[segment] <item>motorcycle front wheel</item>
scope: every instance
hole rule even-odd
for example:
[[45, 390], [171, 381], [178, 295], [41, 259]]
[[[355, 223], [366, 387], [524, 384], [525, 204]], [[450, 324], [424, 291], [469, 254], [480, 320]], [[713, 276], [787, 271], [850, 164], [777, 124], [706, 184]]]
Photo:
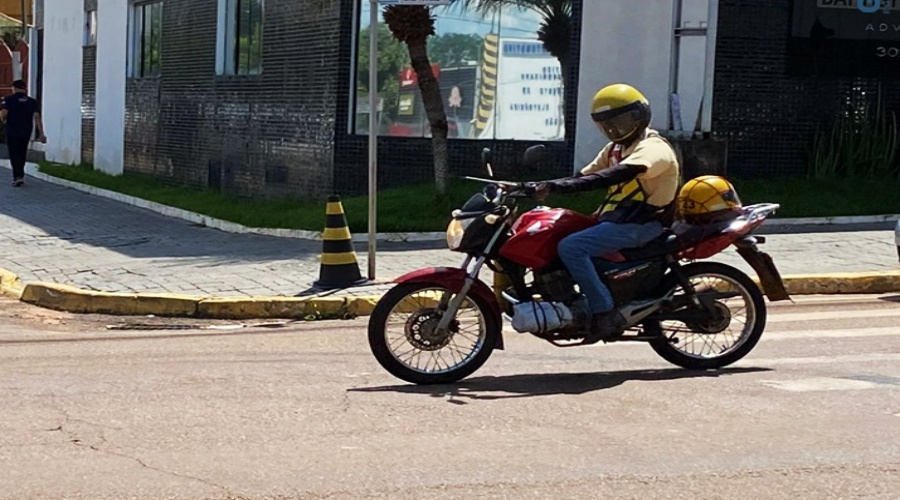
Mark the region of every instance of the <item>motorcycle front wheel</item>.
[[759, 341], [766, 325], [767, 314], [764, 296], [758, 286], [741, 270], [719, 263], [705, 262], [688, 265], [683, 268], [685, 274], [699, 298], [712, 302], [714, 313], [710, 313], [694, 305], [682, 286], [672, 277], [666, 286], [675, 294], [675, 303], [681, 305], [669, 313], [674, 318], [683, 313], [682, 319], [655, 321], [644, 324], [646, 333], [660, 336], [650, 344], [656, 353], [669, 362], [683, 368], [701, 370], [717, 369], [733, 364], [749, 354]]
[[484, 364], [492, 353], [501, 332], [501, 325], [486, 302], [477, 296], [469, 296], [464, 299], [446, 333], [439, 333], [436, 328], [444, 315], [444, 309], [455, 294], [441, 285], [433, 283], [404, 283], [396, 286], [383, 296], [372, 312], [368, 326], [368, 340], [373, 355], [383, 368], [399, 379], [419, 385], [444, 384], [456, 382], [472, 374]]

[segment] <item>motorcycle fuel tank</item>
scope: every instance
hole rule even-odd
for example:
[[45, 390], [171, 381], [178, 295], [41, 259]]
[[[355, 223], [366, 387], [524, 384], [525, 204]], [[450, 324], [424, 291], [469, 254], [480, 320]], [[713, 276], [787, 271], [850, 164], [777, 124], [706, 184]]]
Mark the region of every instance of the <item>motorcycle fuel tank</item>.
[[557, 248], [560, 241], [569, 235], [596, 225], [596, 219], [571, 210], [558, 208], [539, 207], [523, 214], [512, 226], [513, 235], [500, 249], [501, 256], [519, 264], [535, 270], [539, 270], [554, 262], [558, 256]]

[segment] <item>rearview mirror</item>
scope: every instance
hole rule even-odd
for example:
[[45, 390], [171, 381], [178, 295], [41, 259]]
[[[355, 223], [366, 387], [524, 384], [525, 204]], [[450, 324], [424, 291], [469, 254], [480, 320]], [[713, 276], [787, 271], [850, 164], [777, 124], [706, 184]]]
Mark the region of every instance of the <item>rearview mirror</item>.
[[523, 164], [526, 166], [534, 166], [542, 161], [546, 150], [546, 147], [543, 145], [537, 145], [528, 148], [524, 154]]

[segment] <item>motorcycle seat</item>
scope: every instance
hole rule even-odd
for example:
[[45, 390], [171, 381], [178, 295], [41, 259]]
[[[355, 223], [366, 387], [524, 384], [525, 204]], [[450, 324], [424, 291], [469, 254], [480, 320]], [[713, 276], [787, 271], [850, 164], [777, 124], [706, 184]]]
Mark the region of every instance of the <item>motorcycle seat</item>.
[[731, 219], [713, 223], [698, 225], [681, 223], [672, 228], [667, 228], [663, 234], [651, 241], [646, 245], [637, 248], [625, 249], [619, 252], [626, 261], [640, 261], [656, 259], [678, 252], [683, 249], [693, 246], [701, 241], [726, 229], [732, 223]]
[[668, 230], [663, 234], [641, 247], [625, 249], [620, 252], [626, 261], [638, 261], [654, 259], [676, 252], [680, 246], [679, 237]]

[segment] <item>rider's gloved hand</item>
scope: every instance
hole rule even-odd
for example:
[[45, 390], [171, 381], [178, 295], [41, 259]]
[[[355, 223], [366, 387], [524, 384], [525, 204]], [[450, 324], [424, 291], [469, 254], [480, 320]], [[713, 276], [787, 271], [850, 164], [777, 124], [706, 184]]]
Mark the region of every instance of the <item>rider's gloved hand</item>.
[[533, 183], [534, 187], [533, 190], [532, 197], [542, 202], [549, 194], [551, 190], [550, 184], [546, 182], [542, 182], [540, 183]]
[[537, 192], [540, 183], [534, 182], [520, 182], [517, 187], [517, 191], [523, 195], [529, 197], [534, 197]]

